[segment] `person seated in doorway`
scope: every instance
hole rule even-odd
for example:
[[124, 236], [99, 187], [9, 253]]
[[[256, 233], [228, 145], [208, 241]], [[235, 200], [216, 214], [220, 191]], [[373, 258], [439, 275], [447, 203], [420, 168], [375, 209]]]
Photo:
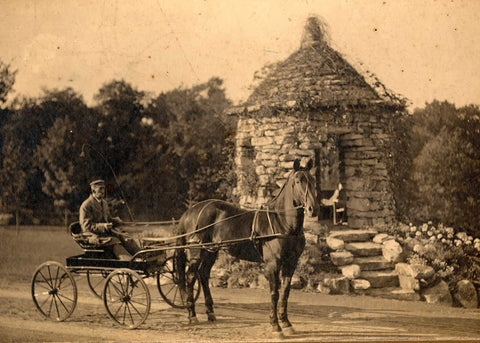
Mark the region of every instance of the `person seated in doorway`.
[[83, 234], [89, 236], [88, 242], [99, 248], [111, 247], [115, 256], [121, 260], [131, 260], [132, 256], [125, 248], [119, 238], [112, 233], [112, 229], [123, 222], [120, 218], [111, 216], [108, 204], [105, 198], [105, 181], [101, 179], [97, 179], [90, 183], [91, 190], [91, 194], [82, 204], [80, 208], [79, 215], [80, 224]]

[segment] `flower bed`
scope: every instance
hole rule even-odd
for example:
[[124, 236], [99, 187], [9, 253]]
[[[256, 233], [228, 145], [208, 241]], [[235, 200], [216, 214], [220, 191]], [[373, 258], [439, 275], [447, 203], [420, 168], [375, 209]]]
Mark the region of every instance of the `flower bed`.
[[454, 292], [458, 281], [467, 279], [473, 282], [478, 282], [480, 275], [480, 239], [467, 234], [468, 233], [440, 224], [435, 226], [431, 221], [418, 226], [411, 224], [398, 224], [387, 231], [403, 245], [407, 262], [411, 264], [419, 264], [431, 266], [436, 271], [438, 276], [444, 279], [448, 284], [451, 291]]

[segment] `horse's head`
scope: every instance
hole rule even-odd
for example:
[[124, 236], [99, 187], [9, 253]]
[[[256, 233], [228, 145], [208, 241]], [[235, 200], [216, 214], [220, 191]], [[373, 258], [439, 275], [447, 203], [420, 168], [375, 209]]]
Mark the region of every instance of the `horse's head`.
[[296, 159], [294, 163], [294, 170], [291, 176], [292, 179], [293, 195], [294, 202], [299, 205], [303, 206], [305, 211], [308, 216], [312, 217], [316, 216], [318, 212], [319, 206], [317, 199], [316, 185], [313, 177], [310, 172], [314, 162], [310, 159], [308, 162], [306, 167], [300, 167], [300, 160]]

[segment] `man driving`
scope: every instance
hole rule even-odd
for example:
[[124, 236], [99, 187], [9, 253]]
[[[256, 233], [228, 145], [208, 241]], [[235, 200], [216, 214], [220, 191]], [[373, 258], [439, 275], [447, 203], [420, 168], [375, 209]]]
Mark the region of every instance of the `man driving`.
[[118, 225], [122, 222], [120, 218], [111, 216], [107, 202], [105, 199], [105, 181], [100, 179], [90, 182], [91, 194], [81, 205], [79, 213], [79, 219], [82, 230], [84, 234], [89, 236], [89, 243], [93, 244], [100, 248], [107, 247], [112, 247], [113, 252], [116, 257], [121, 260], [131, 260], [132, 256], [122, 245], [120, 239], [112, 235], [112, 228]]

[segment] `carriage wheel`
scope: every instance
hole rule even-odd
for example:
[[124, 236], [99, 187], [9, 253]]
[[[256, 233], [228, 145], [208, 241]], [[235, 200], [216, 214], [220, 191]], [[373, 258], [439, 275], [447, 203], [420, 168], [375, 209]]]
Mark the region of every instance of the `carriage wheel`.
[[105, 281], [105, 285], [103, 291], [103, 301], [108, 314], [115, 322], [127, 328], [132, 329], [136, 328], [145, 321], [149, 313], [151, 300], [148, 288], [142, 278], [135, 272], [129, 269], [118, 269], [109, 274]]
[[87, 273], [87, 279], [88, 285], [90, 289], [95, 296], [99, 298], [102, 298], [102, 293], [104, 286], [105, 279], [106, 279], [109, 273], [108, 271], [102, 270], [99, 272], [88, 270]]
[[31, 292], [34, 303], [38, 311], [46, 318], [57, 321], [65, 321], [73, 312], [77, 302], [77, 291], [76, 284], [71, 274], [58, 262], [51, 261], [41, 264], [35, 271], [32, 279], [31, 288]]
[[[178, 274], [175, 267], [174, 260], [174, 255], [165, 260], [161, 267], [157, 276], [157, 287], [162, 298], [171, 306], [175, 308], [186, 308], [186, 299], [183, 298], [179, 287], [179, 281]], [[194, 285], [193, 293], [196, 301], [200, 294], [200, 284], [198, 275], [197, 273], [196, 281]]]

